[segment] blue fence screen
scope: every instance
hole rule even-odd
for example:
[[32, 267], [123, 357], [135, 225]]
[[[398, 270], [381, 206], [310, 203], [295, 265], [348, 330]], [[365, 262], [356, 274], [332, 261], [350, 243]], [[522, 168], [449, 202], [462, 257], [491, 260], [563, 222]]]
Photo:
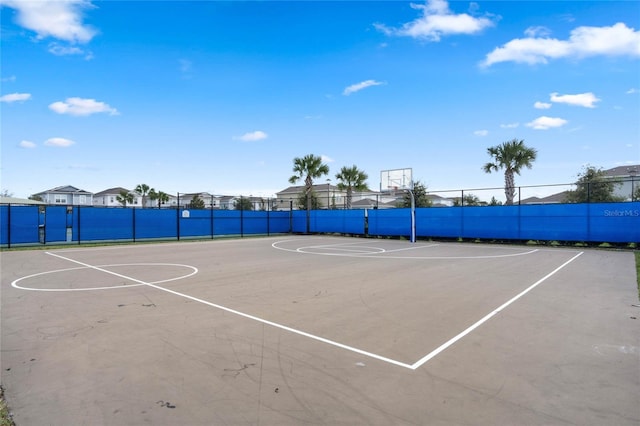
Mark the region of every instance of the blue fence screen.
[[[411, 233], [411, 210], [407, 208], [360, 210], [327, 210], [293, 211], [185, 210], [55, 206], [30, 206], [0, 205], [0, 242], [1, 246], [73, 242], [195, 238], [213, 238], [217, 236], [295, 233], [334, 233], [376, 236], [409, 237]], [[415, 209], [415, 231], [418, 238], [470, 238], [512, 240], [544, 240], [622, 243], [640, 243], [640, 202], [604, 203], [469, 207], [421, 208]]]

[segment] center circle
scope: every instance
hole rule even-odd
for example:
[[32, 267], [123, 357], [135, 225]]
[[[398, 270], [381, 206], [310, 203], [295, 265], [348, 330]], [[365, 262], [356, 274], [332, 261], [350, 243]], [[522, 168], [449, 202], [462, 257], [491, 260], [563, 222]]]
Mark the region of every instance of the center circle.
[[[187, 278], [198, 273], [198, 269], [190, 265], [165, 263], [129, 263], [125, 264], [114, 264], [90, 266], [85, 266], [48, 271], [33, 274], [17, 279], [11, 283], [12, 287], [19, 289], [31, 291], [56, 292], [82, 291], [103, 290], [128, 288], [146, 285], [153, 285]], [[39, 276], [59, 274], [64, 272], [86, 270], [88, 269], [101, 272], [129, 281], [133, 282], [133, 284], [116, 285], [111, 286], [72, 288], [35, 288], [17, 284]], [[189, 270], [187, 273], [175, 277], [154, 281], [145, 281], [104, 269], [104, 268], [133, 267], [150, 267], [157, 268], [162, 267], [183, 268]]]

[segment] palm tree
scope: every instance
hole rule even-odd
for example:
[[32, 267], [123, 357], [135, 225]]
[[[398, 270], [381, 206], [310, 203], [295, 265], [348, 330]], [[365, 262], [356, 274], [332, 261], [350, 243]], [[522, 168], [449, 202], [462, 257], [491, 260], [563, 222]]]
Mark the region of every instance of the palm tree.
[[158, 206], [159, 210], [161, 208], [161, 204], [169, 201], [169, 195], [161, 191], [156, 191], [156, 190], [152, 188], [149, 192], [149, 196], [151, 200], [157, 200], [158, 202]]
[[307, 198], [307, 211], [311, 211], [311, 197], [308, 196], [312, 191], [313, 187], [313, 179], [318, 178], [329, 173], [329, 167], [321, 162], [323, 158], [310, 154], [300, 158], [297, 157], [293, 160], [294, 164], [293, 170], [296, 174], [290, 177], [289, 182], [294, 185], [299, 179], [304, 179], [305, 183], [305, 187], [304, 194]]
[[492, 157], [494, 161], [486, 163], [482, 168], [487, 174], [504, 168], [506, 205], [511, 205], [515, 196], [515, 188], [514, 173], [519, 174], [522, 167], [532, 168], [532, 162], [536, 160], [537, 152], [535, 149], [527, 147], [522, 140], [513, 139], [512, 140], [487, 149], [488, 154]]
[[133, 204], [134, 200], [134, 197], [132, 193], [125, 190], [121, 190], [116, 198], [117, 201], [122, 204], [123, 207], [126, 207], [127, 203], [132, 204]]
[[141, 195], [142, 199], [142, 207], [146, 207], [146, 203], [147, 197], [151, 188], [148, 185], [144, 184], [140, 184], [136, 186], [135, 191], [137, 193]]
[[335, 175], [335, 178], [340, 181], [337, 185], [337, 188], [342, 191], [346, 190], [346, 208], [351, 210], [352, 202], [353, 190], [360, 191], [368, 191], [368, 187], [366, 183], [368, 176], [365, 172], [360, 170], [354, 165], [351, 167], [343, 166], [340, 171], [340, 172]]

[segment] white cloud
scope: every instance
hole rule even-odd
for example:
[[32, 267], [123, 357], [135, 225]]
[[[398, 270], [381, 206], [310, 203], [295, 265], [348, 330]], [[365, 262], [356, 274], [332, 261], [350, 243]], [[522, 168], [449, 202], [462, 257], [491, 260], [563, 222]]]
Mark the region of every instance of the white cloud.
[[14, 93], [10, 94], [4, 95], [0, 97], [0, 102], [4, 102], [8, 103], [15, 102], [22, 102], [31, 99], [31, 94], [27, 93]]
[[534, 26], [536, 27], [531, 27], [527, 28], [524, 32], [526, 36], [533, 38], [534, 37], [546, 37], [550, 35], [551, 31], [547, 28], [543, 26]]
[[23, 148], [32, 149], [36, 147], [36, 144], [33, 142], [25, 140], [22, 140], [19, 144], [19, 146]]
[[[579, 27], [571, 31], [568, 41], [545, 37], [530, 36], [526, 38], [512, 40], [490, 52], [481, 65], [487, 67], [500, 62], [513, 62], [531, 64], [546, 64], [549, 59], [570, 58], [579, 58], [602, 55], [607, 56], [621, 56], [640, 57], [640, 32], [628, 27], [623, 23], [617, 23], [612, 26], [604, 27]], [[533, 34], [530, 30], [527, 35]]]
[[634, 94], [639, 92], [640, 91], [636, 88], [632, 88], [628, 90], [624, 93], [629, 94]]
[[[437, 42], [444, 36], [455, 34], [474, 34], [494, 25], [493, 21], [486, 17], [475, 17], [466, 13], [455, 14], [450, 11], [447, 0], [428, 0], [424, 5], [411, 4], [412, 8], [422, 11], [422, 16], [411, 22], [406, 23], [400, 28], [390, 28], [382, 24], [374, 24], [376, 28], [388, 35], [407, 36], [419, 39]], [[478, 5], [472, 4], [472, 11], [476, 10]]]
[[53, 111], [60, 114], [67, 114], [77, 116], [86, 116], [97, 113], [107, 113], [111, 115], [118, 115], [119, 113], [116, 109], [103, 102], [99, 102], [93, 99], [87, 99], [75, 97], [67, 98], [65, 102], [61, 101], [55, 102], [49, 105], [49, 108]]
[[555, 92], [550, 94], [550, 101], [557, 103], [563, 103], [576, 106], [580, 106], [590, 108], [595, 108], [595, 103], [601, 101], [593, 93], [589, 92], [580, 94], [570, 95], [559, 95]]
[[538, 101], [534, 103], [534, 108], [539, 109], [548, 109], [552, 107], [552, 105], [551, 103], [547, 103]]
[[488, 130], [476, 130], [475, 132], [474, 130], [474, 135], [479, 136], [487, 136], [489, 134]]
[[245, 133], [244, 135], [240, 136], [234, 136], [233, 139], [248, 142], [250, 142], [262, 140], [267, 138], [268, 136], [265, 132], [261, 131], [258, 130], [253, 132]]
[[348, 96], [351, 94], [359, 91], [369, 87], [381, 85], [385, 84], [386, 83], [376, 81], [374, 80], [367, 80], [349, 86], [344, 89], [343, 94], [343, 95]]
[[557, 128], [563, 126], [569, 122], [561, 118], [557, 118], [544, 116], [542, 116], [526, 124], [526, 126], [538, 130], [546, 130], [552, 128]]
[[71, 140], [63, 138], [57, 137], [53, 138], [50, 138], [43, 143], [47, 146], [58, 147], [66, 148], [76, 143], [75, 142]]
[[48, 51], [53, 54], [57, 56], [81, 55], [85, 55], [85, 59], [91, 59], [93, 56], [91, 52], [88, 52], [83, 49], [76, 46], [68, 46], [59, 44], [59, 43], [54, 42], [49, 44]]
[[16, 76], [14, 75], [10, 75], [12, 76], [6, 77], [1, 79], [2, 82], [15, 82], [16, 80]]
[[324, 154], [321, 154], [321, 161], [324, 163], [331, 163], [335, 161], [335, 160], [328, 156]]
[[519, 123], [508, 123], [506, 124], [501, 124], [500, 127], [506, 129], [510, 129], [519, 127]]
[[2, 5], [17, 10], [16, 20], [19, 25], [36, 33], [39, 40], [50, 37], [72, 43], [87, 43], [98, 33], [95, 29], [83, 23], [83, 10], [94, 7], [88, 0], [44, 1], [2, 0]]

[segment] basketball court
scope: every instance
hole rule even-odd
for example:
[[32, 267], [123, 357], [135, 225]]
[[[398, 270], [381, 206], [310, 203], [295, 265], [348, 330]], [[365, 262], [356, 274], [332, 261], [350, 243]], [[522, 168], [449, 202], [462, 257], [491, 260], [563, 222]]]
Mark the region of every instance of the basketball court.
[[631, 252], [495, 245], [316, 236], [284, 236], [264, 238], [2, 252], [2, 385], [18, 426], [30, 424], [334, 425], [569, 424], [638, 424], [640, 420], [640, 324], [634, 258]]

